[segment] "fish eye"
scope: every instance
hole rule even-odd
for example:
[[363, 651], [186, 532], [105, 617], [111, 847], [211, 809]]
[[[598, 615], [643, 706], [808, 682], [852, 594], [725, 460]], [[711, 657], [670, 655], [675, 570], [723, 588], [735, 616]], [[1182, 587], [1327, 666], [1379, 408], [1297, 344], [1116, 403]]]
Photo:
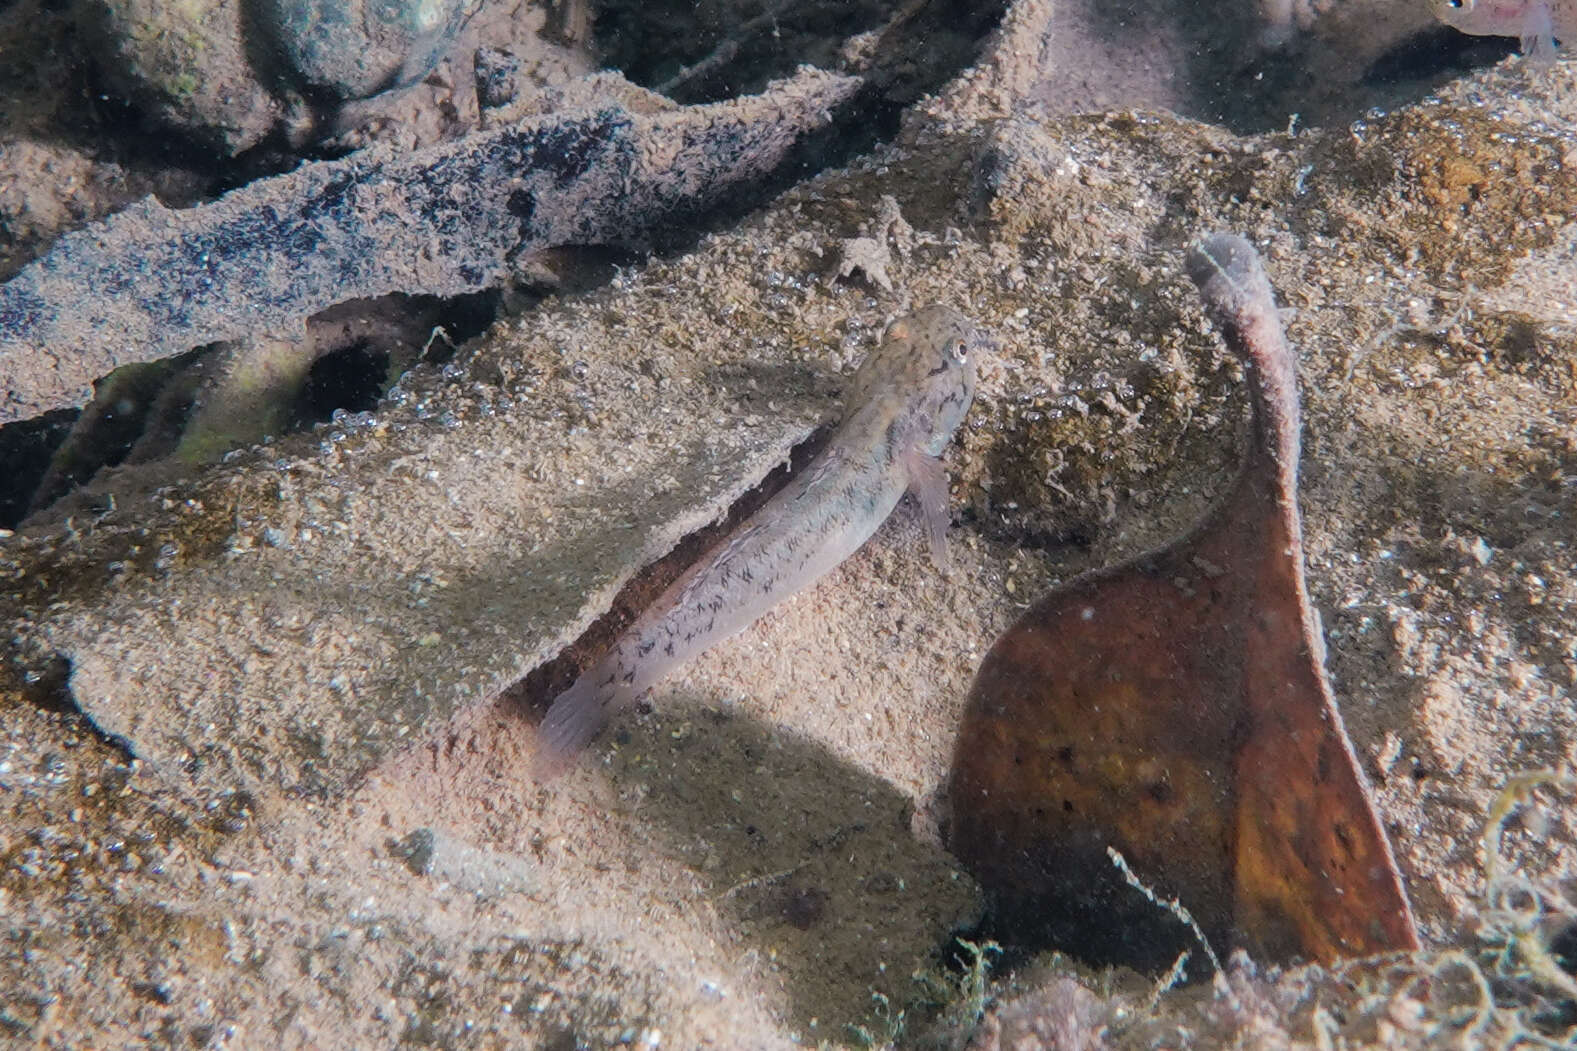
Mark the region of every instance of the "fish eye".
[[1466, 0], [1445, 0], [1446, 6], [1454, 10], [1462, 10], [1466, 5]]
[[952, 349], [956, 358], [961, 361], [967, 360], [968, 348], [968, 344], [964, 339], [960, 338], [955, 341]]

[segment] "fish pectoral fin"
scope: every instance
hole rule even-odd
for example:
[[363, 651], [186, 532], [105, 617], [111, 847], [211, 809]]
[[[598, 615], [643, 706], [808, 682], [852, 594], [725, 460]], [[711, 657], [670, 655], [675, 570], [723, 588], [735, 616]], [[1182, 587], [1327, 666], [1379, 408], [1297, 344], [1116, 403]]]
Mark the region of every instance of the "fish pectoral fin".
[[945, 572], [947, 563], [946, 532], [950, 522], [948, 500], [949, 496], [947, 471], [939, 458], [929, 456], [917, 449], [905, 455], [905, 465], [908, 472], [910, 487], [918, 499], [927, 533], [931, 558], [938, 569]]
[[[1554, 64], [1556, 56], [1553, 21], [1548, 0], [1542, 0], [1530, 6], [1520, 37], [1521, 52], [1536, 66], [1546, 68]], [[1572, 42], [1566, 41], [1568, 47]]]

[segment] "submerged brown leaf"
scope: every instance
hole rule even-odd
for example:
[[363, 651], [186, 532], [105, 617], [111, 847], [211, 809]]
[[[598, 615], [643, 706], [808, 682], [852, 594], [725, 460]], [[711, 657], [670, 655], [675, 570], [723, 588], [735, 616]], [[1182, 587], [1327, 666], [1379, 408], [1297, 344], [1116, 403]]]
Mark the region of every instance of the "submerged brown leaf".
[[1159, 911], [1123, 883], [1108, 859], [1107, 846], [1118, 849], [1141, 878], [1191, 910], [1211, 939], [1268, 960], [1318, 960], [1418, 946], [1410, 907], [1325, 675], [1322, 633], [1307, 599], [1296, 488], [1299, 415], [1293, 355], [1283, 336], [1268, 281], [1253, 247], [1239, 237], [1217, 234], [1190, 251], [1187, 266], [1231, 349], [1244, 360], [1254, 395], [1253, 439], [1234, 489], [1191, 534], [1133, 561], [1079, 577], [1040, 600], [992, 647], [977, 676], [956, 747], [951, 795], [950, 847], [978, 876], [992, 898], [997, 936], [1053, 944], [1091, 958], [1151, 967], [1169, 964], [1187, 936], [1179, 925], [1157, 933]]

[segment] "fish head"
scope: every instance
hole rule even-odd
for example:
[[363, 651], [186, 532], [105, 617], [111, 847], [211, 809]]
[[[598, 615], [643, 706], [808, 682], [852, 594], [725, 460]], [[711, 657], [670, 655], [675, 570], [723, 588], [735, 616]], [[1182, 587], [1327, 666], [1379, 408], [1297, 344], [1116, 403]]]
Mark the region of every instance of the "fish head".
[[897, 320], [890, 325], [877, 356], [878, 381], [889, 385], [901, 400], [899, 414], [906, 441], [931, 456], [939, 456], [966, 415], [976, 390], [978, 357], [994, 345], [989, 336], [964, 315], [945, 305], [932, 305]]
[[1469, 34], [1518, 36], [1524, 32], [1532, 10], [1536, 6], [1537, 0], [1430, 0], [1431, 7], [1436, 17], [1445, 24]]

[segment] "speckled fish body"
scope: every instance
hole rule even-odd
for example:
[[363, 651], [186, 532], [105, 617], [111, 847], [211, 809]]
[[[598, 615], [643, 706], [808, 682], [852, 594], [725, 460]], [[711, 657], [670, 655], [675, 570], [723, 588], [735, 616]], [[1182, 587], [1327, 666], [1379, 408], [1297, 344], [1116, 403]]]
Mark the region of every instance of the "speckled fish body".
[[891, 513], [907, 489], [915, 490], [926, 523], [933, 559], [942, 564], [948, 515], [946, 474], [939, 457], [969, 409], [976, 381], [975, 353], [989, 342], [969, 320], [946, 306], [931, 306], [894, 322], [852, 380], [842, 419], [821, 453], [719, 546], [678, 579], [617, 641], [610, 652], [555, 700], [541, 725], [536, 764], [539, 777], [563, 771], [614, 713], [632, 703], [677, 665], [748, 626], [778, 603], [811, 584], [853, 554]]
[[1463, 32], [1476, 35], [1514, 36], [1520, 38], [1522, 51], [1536, 62], [1547, 63], [1554, 59], [1556, 41], [1569, 48], [1577, 43], [1577, 0], [1430, 0], [1435, 14], [1443, 22]]

